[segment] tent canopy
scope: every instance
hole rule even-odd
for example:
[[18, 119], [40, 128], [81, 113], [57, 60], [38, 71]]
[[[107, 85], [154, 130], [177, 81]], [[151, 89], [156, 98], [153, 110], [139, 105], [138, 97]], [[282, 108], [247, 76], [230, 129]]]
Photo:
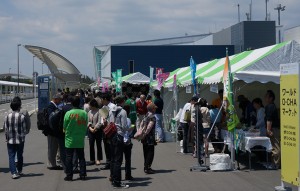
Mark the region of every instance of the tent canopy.
[[149, 84], [150, 82], [150, 78], [143, 74], [139, 72], [135, 72], [137, 73], [133, 73], [122, 77], [122, 81], [127, 83], [134, 84]]
[[[300, 63], [300, 45], [295, 41], [290, 41], [258, 49], [247, 51], [237, 54], [233, 55], [229, 57], [231, 66], [231, 70], [235, 80], [242, 80], [248, 83], [256, 81], [263, 83], [269, 82], [273, 82], [279, 84], [280, 70], [280, 64], [284, 64], [298, 62]], [[222, 82], [223, 70], [224, 69], [225, 57], [223, 58], [214, 60], [203, 63], [197, 65], [196, 70], [196, 78], [199, 83], [206, 84], [210, 84]], [[164, 87], [172, 87], [173, 83], [174, 75], [177, 74], [177, 84], [180, 86], [187, 86], [192, 84], [191, 73], [190, 66], [187, 67], [179, 68], [172, 72], [165, 82]], [[225, 49], [224, 54], [225, 56]]]

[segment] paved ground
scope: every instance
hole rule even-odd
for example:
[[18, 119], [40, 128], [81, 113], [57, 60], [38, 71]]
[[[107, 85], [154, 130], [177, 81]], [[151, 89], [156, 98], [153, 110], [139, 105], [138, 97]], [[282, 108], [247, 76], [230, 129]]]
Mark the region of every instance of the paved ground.
[[[249, 171], [244, 169], [240, 171], [226, 172], [190, 172], [189, 167], [195, 164], [196, 161], [189, 155], [182, 155], [176, 152], [176, 143], [165, 143], [159, 144], [156, 148], [155, 158], [153, 166], [157, 173], [152, 175], [144, 175], [143, 170], [142, 145], [134, 140], [132, 167], [133, 165], [133, 174], [135, 181], [129, 182], [130, 190], [144, 190], [173, 191], [189, 190], [214, 191], [218, 191], [222, 190], [227, 191], [232, 190], [241, 191], [270, 191], [274, 190], [274, 186], [280, 185], [280, 171], [262, 170]], [[36, 114], [31, 117], [33, 126], [32, 130], [27, 137], [25, 146], [24, 157], [25, 166], [23, 171], [25, 176], [17, 180], [12, 180], [8, 167], [8, 159], [6, 146], [4, 137], [4, 133], [0, 133], [0, 154], [0, 189], [2, 191], [59, 191], [77, 191], [87, 190], [91, 191], [96, 190], [114, 190], [108, 180], [109, 172], [100, 170], [100, 166], [87, 166], [88, 178], [86, 181], [76, 180], [72, 182], [66, 182], [62, 179], [65, 177], [63, 171], [51, 171], [46, 169], [46, 158], [47, 154], [46, 137], [40, 133], [36, 128]], [[86, 151], [86, 158], [88, 161], [88, 148]], [[74, 178], [78, 178], [76, 174]], [[86, 142], [87, 149], [88, 142]]]

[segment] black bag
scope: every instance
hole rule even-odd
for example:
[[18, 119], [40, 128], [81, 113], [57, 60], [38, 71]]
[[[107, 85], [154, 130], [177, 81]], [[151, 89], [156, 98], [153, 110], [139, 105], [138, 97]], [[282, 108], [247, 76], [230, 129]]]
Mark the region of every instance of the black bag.
[[42, 130], [43, 131], [47, 129], [49, 129], [49, 118], [48, 109], [46, 108], [43, 109], [38, 111], [37, 116], [37, 126], [38, 130]]

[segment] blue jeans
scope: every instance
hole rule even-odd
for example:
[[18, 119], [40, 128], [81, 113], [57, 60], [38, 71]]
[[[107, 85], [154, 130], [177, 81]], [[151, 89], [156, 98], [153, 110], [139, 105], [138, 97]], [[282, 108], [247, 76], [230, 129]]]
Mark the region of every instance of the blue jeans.
[[155, 127], [159, 142], [160, 141], [164, 141], [164, 131], [163, 127], [162, 122], [163, 117], [162, 114], [155, 114], [156, 122], [156, 123]]
[[76, 151], [79, 160], [80, 174], [80, 176], [86, 176], [86, 163], [85, 159], [84, 148], [65, 148], [66, 154], [66, 173], [67, 177], [73, 177], [73, 164], [74, 154]]
[[[7, 144], [7, 147], [9, 159], [9, 166], [11, 174], [17, 174], [17, 172], [22, 172], [23, 164], [23, 158], [24, 142], [23, 143], [17, 144]], [[15, 156], [17, 155], [18, 163], [16, 168], [15, 161]]]

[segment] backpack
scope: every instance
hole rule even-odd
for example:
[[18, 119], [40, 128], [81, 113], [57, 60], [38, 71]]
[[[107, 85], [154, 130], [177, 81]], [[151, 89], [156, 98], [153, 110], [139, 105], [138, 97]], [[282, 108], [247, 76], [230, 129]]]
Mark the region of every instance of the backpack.
[[49, 129], [49, 118], [48, 109], [46, 108], [43, 109], [38, 111], [37, 116], [37, 126], [38, 130], [42, 130], [43, 131], [47, 129]]

